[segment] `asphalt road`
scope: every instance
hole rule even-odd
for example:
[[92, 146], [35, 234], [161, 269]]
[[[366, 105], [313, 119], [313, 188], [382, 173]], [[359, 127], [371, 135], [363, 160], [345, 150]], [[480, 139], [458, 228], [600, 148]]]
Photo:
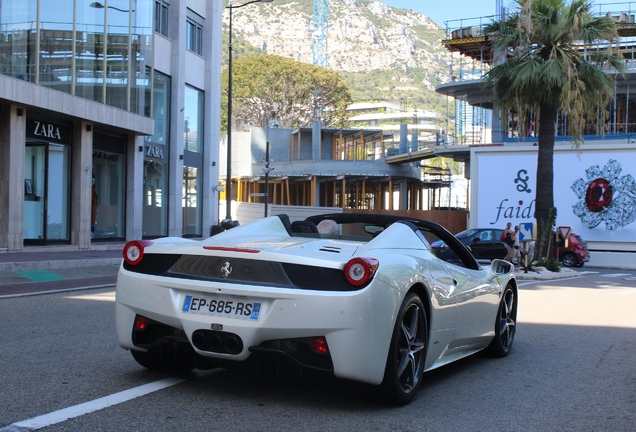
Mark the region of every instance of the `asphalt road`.
[[636, 272], [587, 269], [576, 278], [554, 281], [521, 281], [518, 333], [511, 356], [501, 360], [478, 355], [425, 374], [425, 383], [414, 403], [403, 407], [387, 406], [375, 398], [368, 387], [330, 379], [311, 377], [278, 378], [218, 370], [175, 377], [147, 371], [136, 364], [129, 353], [117, 347], [114, 328], [114, 293], [112, 288], [0, 299], [0, 431], [187, 431], [484, 431], [633, 431], [636, 427]]

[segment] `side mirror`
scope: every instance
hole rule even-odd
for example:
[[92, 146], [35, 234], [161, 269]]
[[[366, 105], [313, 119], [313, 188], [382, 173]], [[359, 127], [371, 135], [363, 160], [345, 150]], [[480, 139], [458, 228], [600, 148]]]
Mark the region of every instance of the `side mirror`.
[[513, 265], [509, 262], [505, 260], [501, 259], [494, 259], [491, 263], [491, 270], [493, 274], [497, 275], [501, 275], [511, 273], [514, 269]]

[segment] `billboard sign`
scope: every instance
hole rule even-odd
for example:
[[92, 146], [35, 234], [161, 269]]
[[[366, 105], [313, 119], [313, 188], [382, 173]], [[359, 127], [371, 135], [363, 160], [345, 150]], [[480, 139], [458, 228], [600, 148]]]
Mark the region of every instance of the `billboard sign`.
[[[636, 151], [607, 149], [607, 151], [563, 151], [554, 153], [554, 202], [557, 209], [556, 225], [572, 227], [572, 232], [579, 234], [586, 240], [618, 242], [636, 242]], [[493, 152], [483, 152], [475, 151], [473, 160], [477, 162], [472, 178], [477, 178], [473, 201], [477, 209], [477, 227], [483, 228], [492, 227], [505, 228], [507, 222], [517, 225], [534, 221], [535, 200], [537, 153], [529, 151]]]

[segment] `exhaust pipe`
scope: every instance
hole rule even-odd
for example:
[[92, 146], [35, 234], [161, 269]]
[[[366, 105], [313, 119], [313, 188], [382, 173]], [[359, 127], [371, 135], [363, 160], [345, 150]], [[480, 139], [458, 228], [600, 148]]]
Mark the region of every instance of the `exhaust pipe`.
[[221, 336], [217, 334], [213, 334], [209, 336], [208, 341], [208, 346], [210, 351], [213, 351], [218, 352], [223, 345], [223, 342]]
[[225, 339], [224, 343], [224, 347], [226, 351], [226, 352], [236, 354], [241, 350], [237, 351], [242, 344], [241, 344], [237, 338], [233, 336], [229, 336]]
[[206, 341], [206, 337], [204, 333], [200, 331], [195, 331], [192, 336], [192, 343], [197, 349], [201, 350], [205, 350]]
[[238, 335], [231, 333], [208, 330], [196, 330], [192, 335], [192, 345], [202, 351], [212, 352], [224, 354], [231, 354], [235, 355], [241, 353], [243, 349], [243, 344], [241, 339]]

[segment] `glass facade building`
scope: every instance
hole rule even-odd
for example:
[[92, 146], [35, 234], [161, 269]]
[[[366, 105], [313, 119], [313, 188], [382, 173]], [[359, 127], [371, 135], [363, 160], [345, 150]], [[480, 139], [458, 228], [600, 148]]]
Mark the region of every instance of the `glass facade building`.
[[77, 0], [26, 0], [22, 1], [3, 1], [0, 5], [1, 30], [0, 35], [0, 50], [2, 54], [2, 66], [1, 73], [60, 91], [86, 98], [139, 114], [149, 114], [147, 107], [151, 90], [147, 69], [152, 63], [153, 5], [150, 1], [112, 0], [103, 3]]
[[211, 0], [0, 0], [0, 181], [0, 248], [17, 251], [34, 245], [87, 249], [100, 245], [114, 245], [131, 239], [170, 236], [204, 237], [211, 225], [218, 223], [218, 149], [219, 141], [222, 2]]

